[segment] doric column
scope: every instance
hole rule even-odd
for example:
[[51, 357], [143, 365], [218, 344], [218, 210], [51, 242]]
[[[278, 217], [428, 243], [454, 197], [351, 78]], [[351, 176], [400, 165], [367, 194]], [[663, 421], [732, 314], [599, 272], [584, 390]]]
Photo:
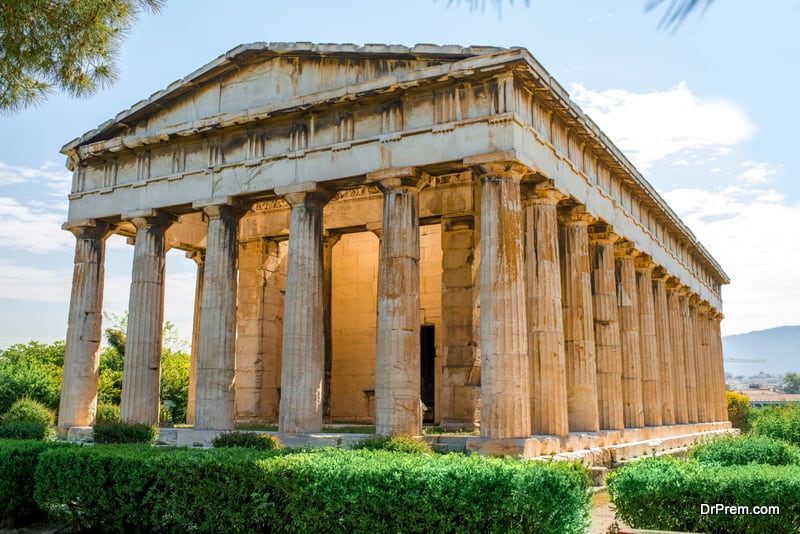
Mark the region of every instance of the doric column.
[[652, 270], [655, 266], [648, 255], [640, 255], [635, 260], [638, 303], [641, 365], [642, 373], [642, 395], [645, 426], [662, 426], [662, 411], [661, 390], [659, 386], [659, 367], [652, 283]]
[[696, 366], [699, 401], [698, 417], [701, 422], [708, 422], [714, 420], [712, 401], [714, 396], [714, 374], [711, 368], [711, 359], [708, 330], [708, 314], [710, 307], [706, 302], [698, 302], [696, 306], [695, 329], [697, 336], [696, 344], [697, 348]]
[[569, 421], [567, 405], [566, 357], [564, 348], [560, 266], [558, 238], [558, 221], [557, 202], [565, 196], [548, 183], [539, 184], [526, 190], [524, 197], [526, 290], [527, 294], [528, 351], [530, 364], [532, 432], [538, 435], [566, 436], [569, 431]]
[[64, 360], [58, 422], [59, 427], [88, 426], [94, 423], [96, 410], [99, 364], [99, 348], [102, 337], [102, 309], [103, 295], [105, 242], [110, 230], [107, 223], [94, 220], [83, 220], [72, 224], [66, 223], [63, 228], [72, 232], [76, 238], [73, 277]]
[[202, 305], [204, 276], [205, 254], [205, 250], [194, 250], [186, 253], [186, 257], [193, 260], [197, 266], [192, 330], [188, 393], [187, 398], [186, 423], [190, 424], [194, 424], [194, 416], [196, 392], [197, 366], [197, 362], [199, 347], [200, 325]]
[[599, 422], [597, 396], [597, 379], [589, 254], [588, 226], [592, 219], [584, 210], [582, 206], [572, 206], [561, 211], [559, 231], [563, 317], [569, 422], [570, 432], [599, 431]]
[[125, 362], [123, 377], [120, 420], [128, 422], [154, 424], [158, 423], [160, 408], [160, 372], [164, 307], [164, 288], [166, 253], [165, 232], [174, 221], [174, 217], [158, 213], [154, 210], [147, 210], [147, 213], [138, 213], [127, 218], [136, 227], [136, 233], [126, 339]]
[[657, 267], [652, 274], [652, 287], [658, 360], [659, 378], [659, 388], [661, 393], [662, 409], [662, 424], [670, 425], [675, 423], [675, 396], [673, 388], [673, 360], [672, 340], [670, 329], [666, 287], [666, 280], [668, 275], [663, 268]]
[[634, 428], [644, 426], [644, 414], [642, 394], [640, 344], [639, 333], [638, 295], [636, 289], [636, 277], [634, 259], [638, 253], [629, 242], [624, 242], [617, 245], [616, 274], [622, 360], [622, 386], [625, 427]]
[[420, 312], [419, 301], [420, 283], [419, 268], [420, 248], [419, 225], [419, 193], [423, 178], [414, 168], [388, 170], [368, 175], [368, 180], [377, 182], [384, 196], [378, 283], [375, 407], [376, 405], [376, 433], [380, 435], [421, 435], [422, 419], [420, 393]]
[[695, 333], [693, 315], [689, 302], [690, 292], [686, 286], [683, 286], [680, 291], [679, 306], [683, 324], [684, 358], [684, 368], [686, 375], [686, 391], [688, 418], [688, 422], [695, 423], [699, 422], [697, 407], [697, 387], [695, 361], [696, 350], [695, 349]]
[[323, 420], [326, 421], [330, 419], [331, 397], [332, 355], [332, 325], [331, 320], [332, 298], [332, 254], [333, 248], [342, 236], [337, 233], [335, 234], [325, 234], [323, 244], [323, 324], [324, 346], [324, 369], [323, 392]]
[[195, 204], [195, 208], [202, 208], [208, 220], [206, 259], [205, 263], [196, 380], [194, 428], [200, 430], [233, 430], [235, 401], [234, 392], [236, 320], [238, 280], [238, 244], [239, 222], [244, 210], [234, 204], [233, 199], [225, 199], [228, 203], [209, 205]]
[[687, 377], [683, 317], [681, 310], [680, 281], [676, 278], [672, 277], [667, 279], [667, 300], [671, 345], [671, 358], [673, 386], [673, 393], [675, 412], [675, 422], [679, 424], [689, 423], [687, 393]]
[[720, 324], [724, 314], [717, 312], [712, 312], [710, 316], [710, 333], [712, 344], [712, 348], [716, 378], [716, 395], [714, 405], [715, 421], [728, 421], [726, 390], [723, 353], [722, 346]]
[[622, 359], [621, 355], [615, 272], [614, 243], [620, 239], [605, 222], [589, 226], [590, 250], [590, 257], [592, 273], [592, 290], [595, 344], [597, 364], [597, 377], [599, 424], [601, 429], [624, 429], [623, 402], [621, 380]]
[[442, 382], [440, 390], [440, 415], [442, 428], [472, 430], [480, 427], [480, 388], [481, 382], [479, 322], [479, 272], [480, 258], [478, 222], [473, 214], [463, 216], [442, 218], [442, 349]]
[[285, 433], [304, 433], [321, 431], [323, 418], [324, 348], [324, 301], [323, 208], [331, 196], [330, 192], [317, 188], [315, 183], [305, 189], [275, 190], [291, 205], [286, 288], [285, 294], [282, 357], [281, 394], [279, 414], [279, 431]]
[[481, 251], [480, 274], [481, 416], [481, 436], [485, 438], [525, 438], [531, 435], [530, 419], [529, 367], [526, 332], [524, 251], [520, 196], [520, 180], [528, 171], [524, 166], [510, 161], [475, 165], [473, 169], [480, 180], [481, 187], [480, 244]]

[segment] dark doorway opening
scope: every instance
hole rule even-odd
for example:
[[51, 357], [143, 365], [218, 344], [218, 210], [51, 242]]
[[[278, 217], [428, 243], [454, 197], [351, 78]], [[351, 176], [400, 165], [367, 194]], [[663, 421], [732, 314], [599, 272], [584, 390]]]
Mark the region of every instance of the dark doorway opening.
[[435, 385], [435, 329], [434, 325], [421, 325], [420, 334], [420, 398], [425, 407], [423, 418], [423, 423], [434, 423]]

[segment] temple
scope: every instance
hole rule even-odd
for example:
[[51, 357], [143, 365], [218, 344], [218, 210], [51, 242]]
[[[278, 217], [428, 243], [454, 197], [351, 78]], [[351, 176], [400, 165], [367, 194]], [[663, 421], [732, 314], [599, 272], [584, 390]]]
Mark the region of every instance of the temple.
[[256, 43], [239, 46], [63, 147], [73, 178], [66, 228], [77, 238], [59, 421], [61, 434], [93, 424], [96, 404], [106, 238], [113, 233], [127, 236], [134, 250], [121, 411], [125, 421], [158, 423], [166, 250], [178, 248], [197, 263], [189, 410], [193, 431], [225, 431], [240, 423], [276, 423], [283, 436], [311, 435], [329, 423], [366, 423], [382, 435], [421, 435], [423, 423], [480, 433], [468, 438], [467, 449], [490, 454], [538, 455], [655, 439], [701, 435], [728, 430], [720, 333], [721, 287], [729, 277], [653, 188], [526, 49], [482, 47]]

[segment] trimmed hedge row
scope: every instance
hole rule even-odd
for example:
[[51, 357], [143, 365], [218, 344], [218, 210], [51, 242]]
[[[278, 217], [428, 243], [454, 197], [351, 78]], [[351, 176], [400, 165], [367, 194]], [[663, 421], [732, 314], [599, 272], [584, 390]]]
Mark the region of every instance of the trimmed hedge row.
[[[800, 466], [785, 466], [758, 464], [738, 465], [703, 464], [695, 460], [681, 460], [669, 457], [659, 457], [640, 460], [611, 473], [607, 480], [609, 491], [618, 517], [627, 524], [635, 528], [716, 533], [768, 533], [772, 534], [796, 532], [800, 529]], [[722, 510], [717, 506], [736, 507]], [[778, 507], [771, 510], [760, 507]]]
[[699, 445], [692, 450], [691, 457], [704, 464], [715, 464], [726, 466], [756, 464], [781, 465], [800, 465], [800, 448], [781, 440], [759, 435], [743, 435], [736, 437], [728, 436], [716, 439]]
[[40, 454], [48, 450], [59, 448], [71, 447], [71, 445], [56, 442], [32, 441], [0, 440], [0, 526], [5, 527], [19, 525], [44, 514], [34, 499], [34, 474]]
[[159, 449], [137, 446], [64, 447], [42, 453], [36, 471], [36, 499], [43, 507], [69, 508], [79, 525], [106, 531], [145, 532], [216, 532], [531, 532], [582, 533], [588, 524], [590, 484], [584, 468], [572, 464], [527, 462], [455, 455], [437, 457], [364, 450], [359, 451], [327, 450], [288, 454], [280, 451], [257, 451], [239, 448], [203, 450]]

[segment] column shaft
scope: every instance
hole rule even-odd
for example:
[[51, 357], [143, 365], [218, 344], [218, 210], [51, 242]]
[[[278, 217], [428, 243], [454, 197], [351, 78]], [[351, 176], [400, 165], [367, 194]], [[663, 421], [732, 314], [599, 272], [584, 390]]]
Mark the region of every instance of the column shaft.
[[330, 417], [331, 401], [332, 353], [332, 324], [331, 320], [332, 298], [332, 254], [333, 248], [340, 238], [340, 234], [333, 234], [325, 237], [323, 244], [323, 321], [324, 343], [324, 369], [323, 392], [323, 420], [328, 421]]
[[284, 196], [291, 207], [283, 333], [281, 391], [279, 422], [279, 432], [290, 433], [316, 432], [321, 430], [323, 418], [324, 344], [324, 309], [323, 207], [331, 195], [315, 191], [291, 193]]
[[135, 217], [130, 220], [137, 229], [136, 233], [126, 339], [125, 362], [123, 377], [120, 420], [127, 422], [157, 424], [160, 410], [160, 372], [164, 307], [164, 288], [166, 253], [165, 233], [172, 220], [166, 217]]
[[558, 222], [557, 203], [564, 195], [553, 189], [538, 188], [527, 195], [524, 215], [525, 221], [525, 258], [527, 299], [528, 351], [530, 364], [532, 432], [535, 434], [565, 436], [569, 433], [569, 416], [567, 406], [566, 358], [563, 337], [563, 324], [561, 290], [561, 279], [558, 240]]
[[666, 425], [675, 424], [675, 398], [673, 381], [673, 360], [672, 340], [670, 330], [667, 300], [665, 275], [662, 270], [652, 277], [652, 291], [653, 295], [659, 375], [659, 387], [661, 391], [662, 411], [662, 423]]
[[701, 422], [713, 421], [714, 417], [712, 403], [714, 395], [714, 374], [711, 370], [711, 358], [709, 342], [709, 337], [707, 328], [708, 322], [708, 307], [701, 304], [696, 307], [695, 327], [697, 334], [697, 366], [699, 405], [698, 416]]
[[388, 178], [379, 183], [384, 196], [379, 268], [376, 361], [376, 432], [380, 435], [420, 435], [422, 421], [420, 391], [420, 318], [419, 295], [420, 288], [419, 265], [420, 248], [419, 225], [419, 177], [413, 176]]
[[621, 358], [615, 272], [614, 243], [618, 238], [607, 225], [601, 224], [590, 227], [590, 250], [592, 273], [592, 292], [594, 319], [595, 346], [597, 357], [597, 376], [599, 423], [601, 429], [623, 429], [624, 425], [621, 373], [622, 362]]
[[239, 223], [242, 213], [238, 208], [223, 205], [204, 207], [208, 220], [207, 250], [204, 275], [196, 381], [194, 428], [201, 430], [231, 430], [234, 425], [234, 388], [236, 321], [238, 277], [238, 241]]
[[524, 438], [530, 436], [530, 422], [529, 367], [526, 334], [525, 289], [524, 259], [519, 180], [526, 170], [517, 164], [486, 164], [477, 169], [481, 182], [481, 200], [480, 327], [481, 359], [481, 436], [488, 438]]
[[559, 230], [563, 316], [569, 421], [570, 432], [588, 431], [599, 431], [599, 421], [597, 397], [597, 379], [588, 238], [588, 225], [591, 218], [577, 207], [563, 212]]
[[684, 359], [684, 367], [686, 375], [686, 393], [688, 417], [688, 422], [695, 423], [699, 421], [698, 417], [697, 402], [697, 378], [695, 364], [695, 334], [694, 323], [687, 292], [684, 288], [679, 299], [680, 311], [683, 323]]
[[639, 332], [638, 296], [636, 289], [636, 282], [634, 258], [629, 249], [625, 249], [616, 262], [616, 272], [622, 354], [622, 386], [625, 426], [629, 428], [644, 427], [644, 414], [642, 392], [641, 358]]
[[715, 362], [716, 382], [717, 386], [716, 390], [715, 407], [715, 421], [728, 421], [726, 390], [724, 363], [721, 338], [720, 324], [722, 317], [722, 313], [712, 313], [710, 318], [711, 324], [711, 329], [710, 333], [712, 342], [713, 357]]
[[197, 266], [194, 306], [192, 329], [188, 392], [187, 399], [186, 421], [189, 425], [194, 423], [194, 416], [196, 392], [197, 372], [197, 362], [199, 347], [200, 328], [202, 304], [204, 275], [205, 255], [205, 251], [196, 251], [187, 253], [187, 257], [194, 260]]
[[651, 272], [653, 265], [646, 256], [640, 256], [636, 261], [636, 275], [639, 317], [640, 348], [642, 371], [642, 393], [644, 420], [645, 426], [662, 426], [662, 412], [661, 389], [659, 385], [659, 366]]
[[680, 296], [677, 289], [675, 279], [671, 279], [668, 286], [667, 299], [671, 345], [672, 350], [671, 357], [675, 414], [675, 423], [684, 424], [689, 422], [687, 394], [687, 377], [683, 319], [681, 311]]
[[76, 236], [73, 277], [66, 342], [58, 423], [59, 427], [88, 426], [94, 423], [96, 410], [99, 364], [99, 348], [102, 337], [102, 311], [104, 276], [105, 241], [109, 233], [108, 224], [93, 220], [92, 225], [68, 228]]

